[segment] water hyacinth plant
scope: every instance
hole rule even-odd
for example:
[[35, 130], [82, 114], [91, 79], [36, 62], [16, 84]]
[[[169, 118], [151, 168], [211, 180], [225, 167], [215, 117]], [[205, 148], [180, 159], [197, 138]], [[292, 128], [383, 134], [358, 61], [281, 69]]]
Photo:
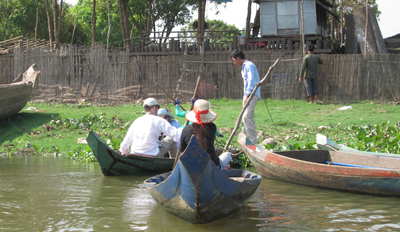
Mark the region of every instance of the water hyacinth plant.
[[[275, 100], [267, 99], [270, 110], [270, 116], [264, 111], [262, 100], [258, 104], [255, 117], [260, 143], [270, 137], [275, 143], [265, 144], [266, 149], [277, 151], [315, 149], [315, 133], [322, 133], [338, 143], [342, 143], [359, 150], [400, 154], [400, 131], [398, 119], [400, 108], [394, 105], [365, 102], [354, 104], [351, 110], [343, 111], [338, 111], [339, 105], [314, 105], [294, 100]], [[10, 119], [0, 121], [0, 156], [11, 156], [19, 154], [50, 155], [63, 156], [82, 161], [93, 161], [94, 157], [85, 141], [86, 136], [92, 129], [114, 149], [118, 149], [120, 144], [132, 121], [143, 114], [143, 107], [139, 104], [108, 106], [101, 106], [89, 105], [84, 107], [75, 105], [39, 103], [29, 103], [27, 108], [34, 107], [38, 110], [31, 112], [26, 110]], [[218, 117], [215, 122], [223, 137], [217, 137], [216, 144], [217, 149], [223, 147], [231, 132], [242, 105], [240, 100], [220, 99], [211, 101], [214, 111], [218, 113]], [[244, 154], [239, 154], [240, 150], [234, 138], [231, 149], [236, 154], [235, 165], [245, 167], [251, 164]], [[183, 125], [185, 119], [176, 117]], [[173, 105], [166, 105], [167, 108], [173, 109]], [[191, 108], [188, 104], [184, 108]]]

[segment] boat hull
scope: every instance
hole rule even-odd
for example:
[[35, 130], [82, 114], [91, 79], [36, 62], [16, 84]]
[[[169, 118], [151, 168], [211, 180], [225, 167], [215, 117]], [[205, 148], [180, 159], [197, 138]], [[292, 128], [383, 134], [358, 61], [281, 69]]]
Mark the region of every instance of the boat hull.
[[150, 191], [154, 199], [169, 212], [192, 223], [207, 223], [230, 214], [241, 207], [246, 199], [248, 199], [256, 190], [261, 181], [261, 177], [251, 172], [244, 170], [233, 169], [229, 170], [220, 170], [209, 158], [208, 154], [203, 151], [193, 138], [188, 147], [180, 159], [172, 172], [155, 176], [146, 180], [145, 183], [152, 185]]
[[102, 173], [106, 176], [136, 175], [147, 174], [161, 173], [169, 171], [173, 168], [174, 159], [166, 158], [159, 158], [151, 156], [141, 155], [135, 154], [131, 154], [127, 156], [122, 156], [119, 152], [112, 149], [94, 132], [90, 132], [87, 138], [87, 142], [94, 154], [100, 166]]
[[9, 84], [0, 84], [0, 119], [4, 119], [16, 114], [23, 109], [27, 102], [31, 99], [33, 88], [37, 84], [37, 79], [40, 75], [40, 71], [37, 71], [35, 65], [33, 65], [22, 75], [23, 79], [17, 82]]
[[[246, 153], [258, 172], [265, 177], [303, 185], [347, 191], [377, 195], [392, 196], [400, 196], [400, 170], [395, 168], [375, 167], [368, 168], [364, 167], [355, 167], [332, 165], [324, 163], [338, 156], [347, 158], [354, 157], [358, 160], [367, 159], [372, 159], [368, 156], [352, 153], [341, 153], [318, 150], [282, 152], [268, 152], [260, 146], [246, 143], [244, 135], [239, 135], [239, 142], [244, 152]], [[397, 160], [388, 160], [388, 162], [400, 162]], [[302, 160], [295, 158], [302, 157]]]

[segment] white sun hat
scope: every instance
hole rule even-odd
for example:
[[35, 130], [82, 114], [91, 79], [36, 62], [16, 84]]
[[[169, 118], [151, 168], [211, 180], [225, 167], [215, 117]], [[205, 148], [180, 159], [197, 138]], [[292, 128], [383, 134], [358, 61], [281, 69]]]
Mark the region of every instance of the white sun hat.
[[210, 103], [207, 101], [203, 99], [199, 99], [195, 101], [193, 108], [194, 109], [186, 114], [186, 119], [191, 122], [199, 124], [208, 123], [213, 121], [216, 119], [217, 115], [216, 113], [210, 110]]
[[159, 105], [159, 104], [155, 98], [146, 98], [143, 103], [143, 106], [147, 106], [149, 107]]

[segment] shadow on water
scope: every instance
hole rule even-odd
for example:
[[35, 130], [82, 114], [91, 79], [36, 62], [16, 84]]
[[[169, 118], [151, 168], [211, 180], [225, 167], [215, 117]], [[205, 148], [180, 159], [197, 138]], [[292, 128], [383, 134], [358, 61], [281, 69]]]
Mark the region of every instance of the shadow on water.
[[222, 232], [243, 231], [256, 231], [257, 227], [256, 220], [253, 219], [257, 216], [257, 212], [253, 208], [250, 201], [232, 214], [228, 216], [214, 221], [206, 224], [192, 224], [167, 212], [164, 208], [157, 204], [155, 204], [151, 211], [150, 216], [147, 222], [147, 227], [146, 231], [153, 232], [184, 232], [188, 231], [195, 232], [218, 231]]
[[34, 129], [47, 123], [53, 119], [56, 119], [60, 116], [57, 114], [43, 113], [37, 112], [33, 113], [23, 112], [6, 119], [0, 120], [0, 146], [6, 141], [11, 141], [16, 138], [22, 135], [31, 133]]

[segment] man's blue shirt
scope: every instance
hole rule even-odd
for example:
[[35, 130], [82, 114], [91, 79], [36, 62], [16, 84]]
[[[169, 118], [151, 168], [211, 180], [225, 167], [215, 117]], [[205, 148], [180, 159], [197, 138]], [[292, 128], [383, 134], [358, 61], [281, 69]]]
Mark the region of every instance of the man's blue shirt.
[[[244, 94], [245, 96], [249, 96], [252, 91], [260, 80], [259, 74], [257, 68], [255, 64], [248, 60], [244, 60], [246, 61], [242, 64], [242, 69], [241, 71], [242, 77], [244, 81]], [[261, 98], [261, 94], [260, 89], [259, 87], [256, 92], [255, 96], [259, 99]]]

